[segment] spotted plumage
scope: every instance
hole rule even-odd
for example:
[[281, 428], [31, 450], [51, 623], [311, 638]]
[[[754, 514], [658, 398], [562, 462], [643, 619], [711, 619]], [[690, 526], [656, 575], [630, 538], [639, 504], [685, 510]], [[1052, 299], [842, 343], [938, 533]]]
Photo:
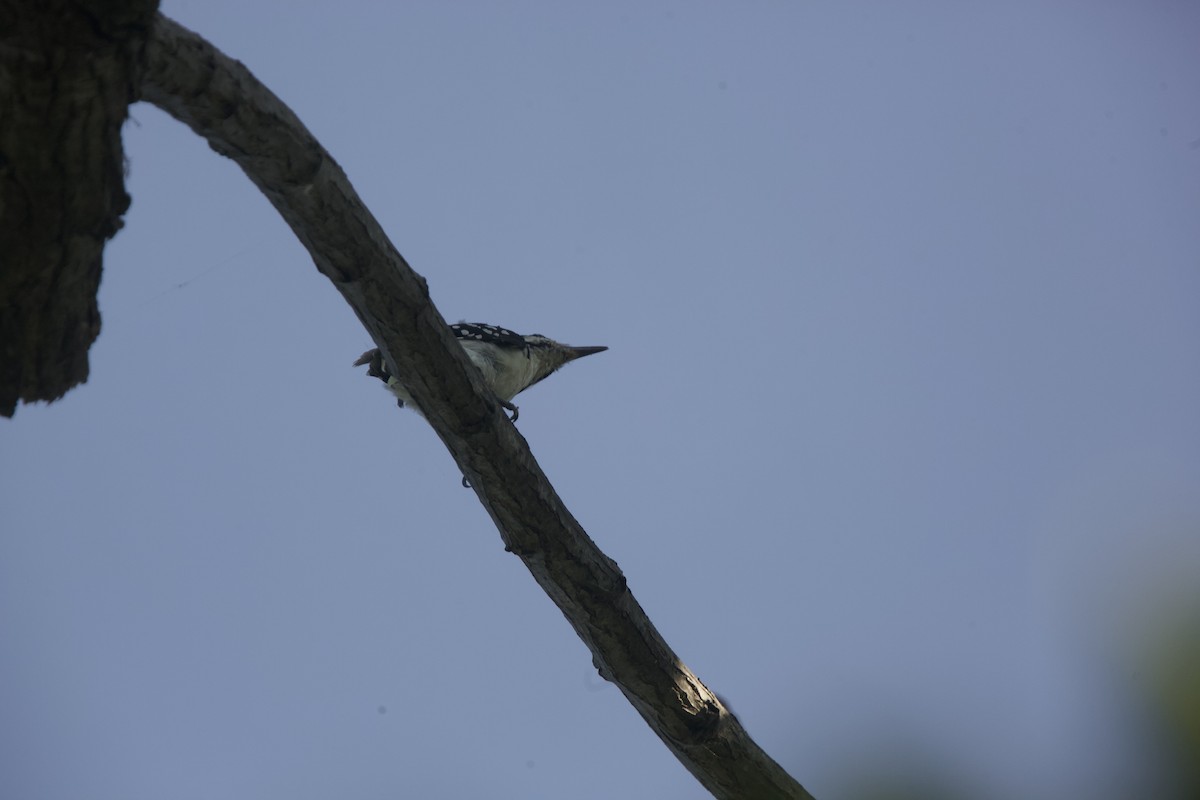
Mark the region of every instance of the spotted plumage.
[[[575, 347], [560, 343], [539, 334], [521, 335], [502, 327], [481, 323], [460, 322], [450, 325], [451, 330], [470, 359], [481, 372], [485, 383], [504, 407], [512, 412], [512, 420], [516, 420], [519, 412], [511, 400], [517, 394], [545, 378], [570, 361], [606, 350], [605, 346]], [[368, 365], [368, 375], [382, 379], [396, 397], [401, 407], [408, 406], [421, 413], [401, 383], [388, 372], [378, 348], [363, 353], [354, 365]]]

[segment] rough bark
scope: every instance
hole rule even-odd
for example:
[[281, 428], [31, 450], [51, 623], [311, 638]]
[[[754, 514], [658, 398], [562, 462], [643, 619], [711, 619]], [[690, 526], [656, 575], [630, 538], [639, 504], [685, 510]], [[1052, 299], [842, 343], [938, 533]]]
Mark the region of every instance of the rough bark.
[[240, 65], [176, 23], [160, 17], [149, 46], [143, 96], [205, 137], [215, 151], [234, 159], [267, 196], [308, 249], [318, 269], [335, 284], [383, 352], [390, 372], [402, 379], [472, 485], [500, 531], [505, 547], [519, 556], [589, 648], [601, 675], [614, 682], [681, 762], [718, 798], [808, 798], [812, 797], [752, 741], [739, 722], [672, 652], [633, 597], [618, 566], [599, 550], [557, 496], [521, 436], [494, 401], [486, 398], [479, 374], [468, 363], [429, 298], [425, 281], [411, 270], [358, 197], [340, 168], [290, 110]]
[[97, 298], [104, 243], [118, 231], [130, 200], [125, 191], [121, 129], [140, 80], [138, 69], [158, 0], [117, 0], [81, 2], [62, 0], [0, 0], [0, 414], [11, 417], [18, 401], [52, 401], [89, 376], [88, 350], [100, 331]]

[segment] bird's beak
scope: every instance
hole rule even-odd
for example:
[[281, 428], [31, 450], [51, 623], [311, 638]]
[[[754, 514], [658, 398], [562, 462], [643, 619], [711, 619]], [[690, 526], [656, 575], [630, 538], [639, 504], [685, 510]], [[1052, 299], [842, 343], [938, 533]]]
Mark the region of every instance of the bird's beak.
[[589, 347], [568, 347], [568, 361], [570, 361], [607, 350], [608, 346], [593, 346]]

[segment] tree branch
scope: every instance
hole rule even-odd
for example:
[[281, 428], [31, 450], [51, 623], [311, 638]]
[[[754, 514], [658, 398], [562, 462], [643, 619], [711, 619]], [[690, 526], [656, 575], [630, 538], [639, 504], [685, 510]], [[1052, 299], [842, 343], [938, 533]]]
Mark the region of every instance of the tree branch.
[[596, 547], [551, 487], [524, 440], [488, 393], [430, 300], [426, 282], [411, 270], [356, 194], [341, 169], [289, 109], [239, 63], [222, 54], [202, 38], [160, 15], [148, 46], [142, 97], [170, 113], [206, 139], [214, 150], [235, 160], [278, 210], [309, 251], [318, 269], [334, 283], [382, 350], [391, 373], [400, 376], [489, 512], [508, 550], [519, 556], [592, 652], [600, 673], [615, 683], [666, 745], [712, 794], [720, 798], [812, 798], [751, 740], [738, 721], [671, 651], [630, 592], [617, 565]]

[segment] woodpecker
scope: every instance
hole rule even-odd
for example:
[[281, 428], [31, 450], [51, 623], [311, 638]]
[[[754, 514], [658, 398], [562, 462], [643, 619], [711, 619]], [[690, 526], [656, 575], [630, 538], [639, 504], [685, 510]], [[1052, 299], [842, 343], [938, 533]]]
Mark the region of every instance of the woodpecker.
[[[460, 322], [449, 327], [470, 359], [481, 372], [485, 383], [503, 407], [512, 412], [511, 420], [516, 421], [520, 410], [511, 402], [513, 397], [551, 374], [570, 361], [607, 350], [607, 346], [575, 347], [563, 344], [539, 334], [521, 335], [507, 329], [489, 324]], [[401, 383], [387, 371], [379, 349], [371, 349], [357, 359], [354, 366], [368, 365], [368, 375], [380, 378], [397, 398], [400, 407], [410, 406], [420, 414], [419, 409]]]

